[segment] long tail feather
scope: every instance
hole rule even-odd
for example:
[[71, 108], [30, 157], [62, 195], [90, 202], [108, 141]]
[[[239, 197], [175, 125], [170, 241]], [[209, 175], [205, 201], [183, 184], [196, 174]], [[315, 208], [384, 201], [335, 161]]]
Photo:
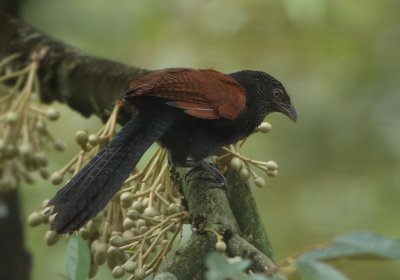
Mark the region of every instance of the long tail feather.
[[139, 114], [125, 125], [114, 139], [105, 147], [49, 201], [49, 205], [54, 205], [53, 212], [57, 212], [55, 219], [51, 225], [51, 229], [61, 233], [68, 233], [78, 229], [105, 207], [108, 202], [120, 188], [146, 150], [165, 132], [169, 125], [168, 118], [160, 119], [148, 122], [145, 125]]

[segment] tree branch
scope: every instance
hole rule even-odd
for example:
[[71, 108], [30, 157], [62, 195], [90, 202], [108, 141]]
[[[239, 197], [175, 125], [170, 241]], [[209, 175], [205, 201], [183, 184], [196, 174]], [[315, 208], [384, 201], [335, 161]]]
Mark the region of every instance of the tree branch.
[[[180, 178], [186, 178], [182, 186], [184, 196], [187, 200], [187, 205], [191, 215], [192, 227], [196, 230], [183, 249], [177, 252], [171, 262], [164, 271], [155, 280], [166, 280], [173, 275], [178, 279], [190, 279], [196, 276], [202, 278], [201, 273], [205, 271], [204, 263], [204, 259], [208, 253], [214, 250], [217, 239], [215, 235], [208, 232], [205, 234], [203, 229], [212, 229], [219, 233], [227, 244], [227, 253], [231, 256], [240, 256], [244, 258], [248, 258], [252, 260], [251, 270], [254, 272], [262, 272], [276, 268], [272, 260], [265, 254], [242, 237], [242, 233], [233, 212], [224, 189], [213, 187], [209, 180], [205, 179], [201, 171], [193, 172], [187, 177], [187, 169], [180, 169]], [[254, 226], [244, 228], [259, 235], [261, 230]], [[277, 273], [273, 275], [278, 279], [285, 279], [283, 275]], [[230, 186], [230, 190], [234, 186], [238, 186], [237, 183]], [[251, 220], [260, 220], [258, 217]], [[264, 245], [261, 241], [255, 242]], [[234, 175], [227, 180], [235, 178]], [[198, 179], [201, 173], [202, 179]], [[243, 180], [239, 180], [236, 182], [243, 182]], [[248, 211], [244, 208], [242, 212]], [[188, 271], [192, 272], [189, 276]], [[245, 197], [249, 196], [248, 192]], [[258, 215], [256, 212], [251, 213]]]
[[30, 279], [31, 258], [30, 255], [25, 248], [22, 223], [21, 218], [19, 198], [17, 188], [6, 193], [0, 193], [0, 252], [0, 279], [20, 280], [25, 279]]
[[231, 208], [240, 228], [243, 237], [244, 237], [253, 245], [272, 260], [274, 261], [273, 251], [266, 231], [258, 211], [255, 200], [249, 187], [248, 181], [240, 177], [239, 173], [230, 168], [229, 167], [225, 175], [229, 180], [231, 197], [229, 201]]
[[16, 53], [21, 53], [20, 59], [16, 61], [15, 66], [26, 65], [29, 61], [32, 54], [41, 51], [46, 53], [40, 62], [39, 75], [41, 90], [41, 97], [43, 101], [49, 103], [56, 100], [66, 104], [86, 117], [95, 114], [104, 119], [109, 115], [109, 111], [116, 99], [120, 97], [132, 81], [143, 75], [152, 72], [148, 70], [127, 66], [123, 64], [100, 58], [89, 56], [42, 33], [27, 24], [0, 12], [0, 58]]

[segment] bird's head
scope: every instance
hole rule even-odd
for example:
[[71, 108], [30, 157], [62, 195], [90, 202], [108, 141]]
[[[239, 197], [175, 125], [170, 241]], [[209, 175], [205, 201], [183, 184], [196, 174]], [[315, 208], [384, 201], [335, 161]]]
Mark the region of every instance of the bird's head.
[[294, 107], [291, 103], [291, 102], [290, 98], [285, 89], [282, 85], [281, 83], [277, 84], [270, 82], [270, 87], [267, 91], [263, 91], [268, 95], [270, 101], [270, 105], [272, 109], [273, 112], [280, 112], [284, 114], [290, 118], [293, 122], [297, 122], [297, 113]]
[[266, 114], [273, 112], [280, 112], [289, 117], [292, 121], [296, 122], [297, 118], [297, 114], [295, 109], [291, 102], [290, 98], [282, 84], [272, 76], [262, 71], [257, 71], [246, 70], [230, 74], [234, 78], [245, 88], [249, 98], [254, 99], [247, 101], [257, 103], [257, 106]]

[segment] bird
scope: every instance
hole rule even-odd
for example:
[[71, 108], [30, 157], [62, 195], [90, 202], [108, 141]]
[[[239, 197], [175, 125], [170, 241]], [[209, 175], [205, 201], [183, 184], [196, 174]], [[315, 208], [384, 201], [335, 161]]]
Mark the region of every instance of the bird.
[[280, 112], [296, 122], [297, 114], [288, 94], [282, 84], [272, 76], [262, 71], [244, 70], [228, 74], [211, 69], [168, 68], [142, 76], [133, 81], [122, 97], [126, 105], [137, 107], [137, 112], [120, 130], [113, 139], [76, 174], [47, 204], [52, 207], [52, 213], [57, 213], [50, 228], [60, 234], [72, 232], [79, 229], [102, 210], [120, 188], [146, 150], [155, 142], [168, 150], [171, 164], [177, 167], [194, 167], [203, 169], [219, 181], [226, 182], [220, 171], [204, 159], [218, 148], [234, 143], [249, 136], [260, 124], [269, 113]]

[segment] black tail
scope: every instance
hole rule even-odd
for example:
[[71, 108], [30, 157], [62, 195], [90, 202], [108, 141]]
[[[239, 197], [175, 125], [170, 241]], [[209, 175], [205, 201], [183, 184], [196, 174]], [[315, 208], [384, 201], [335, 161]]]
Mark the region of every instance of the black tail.
[[84, 225], [88, 220], [92, 218], [105, 207], [108, 202], [120, 188], [146, 150], [162, 135], [169, 126], [168, 118], [159, 119], [151, 121], [143, 119], [140, 115], [137, 115], [127, 123], [124, 126], [114, 139], [105, 147], [50, 200], [49, 205], [54, 205], [54, 212], [58, 213], [51, 225], [51, 229], [61, 233], [68, 233], [78, 229]]

